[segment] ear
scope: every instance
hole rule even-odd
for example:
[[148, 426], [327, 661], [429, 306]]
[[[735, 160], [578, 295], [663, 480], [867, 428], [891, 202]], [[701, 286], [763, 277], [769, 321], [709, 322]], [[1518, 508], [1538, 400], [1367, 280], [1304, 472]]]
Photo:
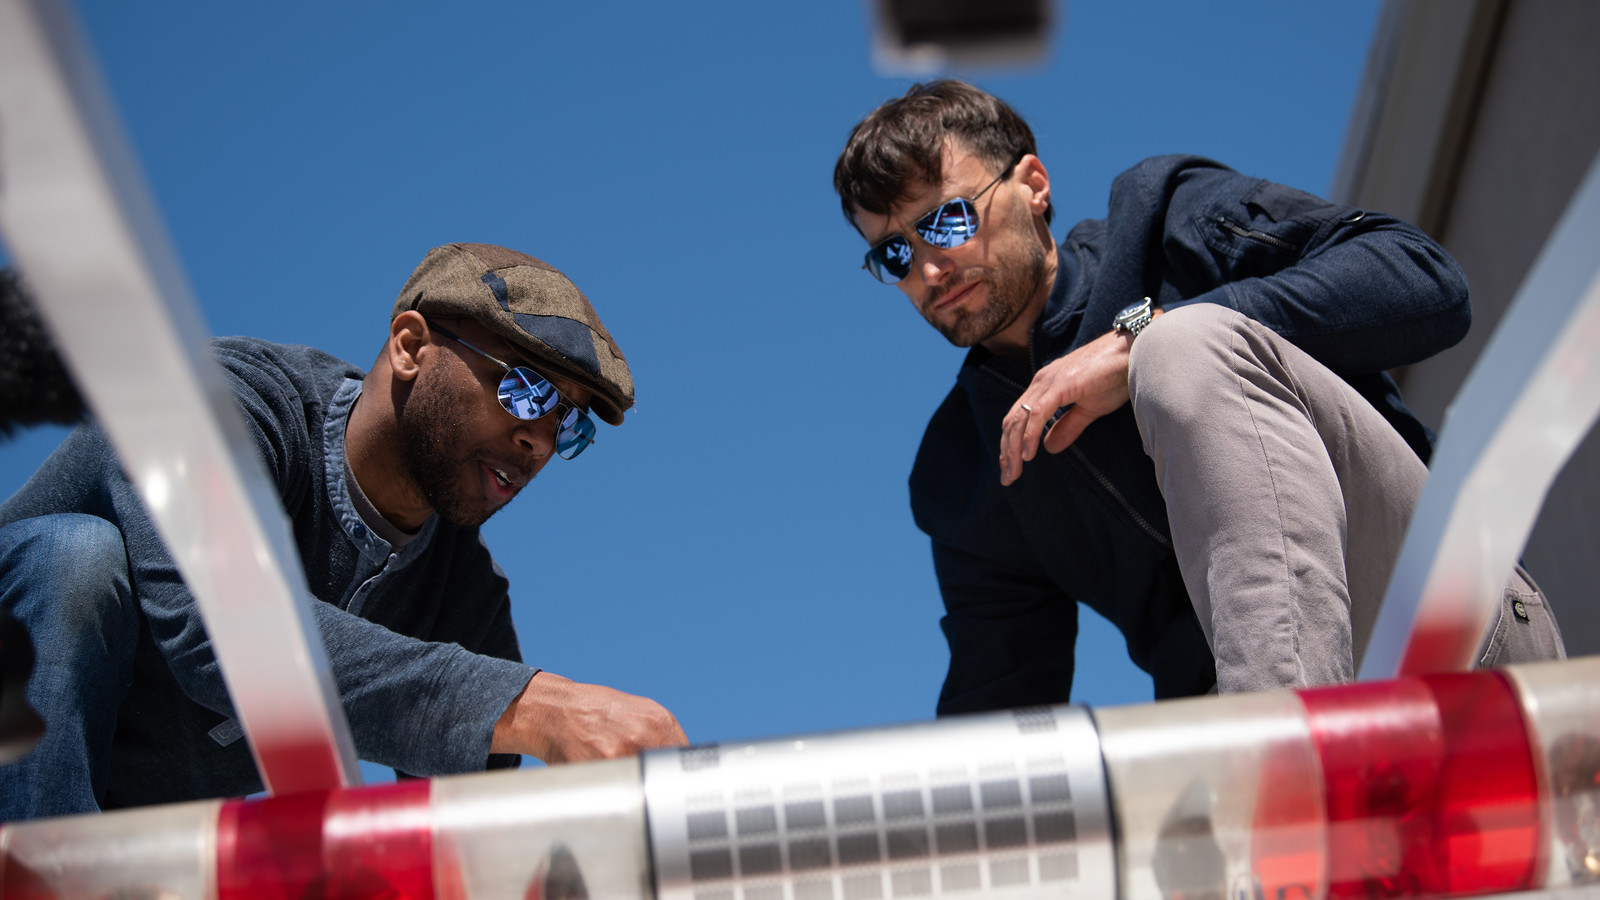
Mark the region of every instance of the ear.
[[1027, 154], [1018, 165], [1020, 172], [1019, 180], [1029, 191], [1027, 202], [1034, 215], [1039, 218], [1043, 217], [1050, 204], [1050, 186], [1048, 174], [1042, 162], [1036, 155]]
[[415, 311], [406, 311], [395, 317], [391, 324], [391, 331], [386, 344], [384, 358], [396, 381], [412, 381], [420, 370], [420, 354], [423, 348], [429, 346], [429, 329], [423, 316]]

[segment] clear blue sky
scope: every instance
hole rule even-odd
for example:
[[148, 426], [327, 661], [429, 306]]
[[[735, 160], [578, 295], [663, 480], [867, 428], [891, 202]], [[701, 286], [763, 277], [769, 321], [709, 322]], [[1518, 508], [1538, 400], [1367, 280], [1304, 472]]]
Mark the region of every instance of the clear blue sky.
[[[947, 663], [927, 545], [910, 519], [904, 482], [926, 419], [949, 388], [961, 358], [900, 297], [858, 269], [863, 245], [842, 219], [829, 177], [844, 136], [862, 115], [912, 82], [875, 73], [863, 0], [778, 2], [142, 4], [88, 0], [78, 8], [212, 332], [313, 344], [364, 366], [376, 357], [398, 288], [429, 246], [458, 240], [508, 244], [558, 265], [586, 291], [630, 359], [640, 407], [577, 462], [557, 461], [485, 530], [510, 580], [524, 653], [531, 665], [654, 697], [673, 710], [696, 743], [928, 719]], [[1009, 100], [1031, 121], [1052, 180], [1058, 238], [1075, 220], [1103, 216], [1110, 179], [1148, 154], [1191, 151], [1319, 194], [1328, 190], [1378, 11], [1378, 0], [1216, 3], [1072, 0], [1044, 63], [1028, 69], [957, 72]], [[1075, 700], [1101, 705], [1149, 700], [1150, 686], [1111, 627], [1085, 611]], [[17, 487], [62, 434], [43, 430], [0, 446], [0, 495]]]

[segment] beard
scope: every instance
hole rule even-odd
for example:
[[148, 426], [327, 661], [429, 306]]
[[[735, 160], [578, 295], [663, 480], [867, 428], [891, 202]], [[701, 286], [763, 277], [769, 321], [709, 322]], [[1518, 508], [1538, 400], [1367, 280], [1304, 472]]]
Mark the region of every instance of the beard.
[[995, 248], [996, 265], [973, 270], [958, 283], [942, 285], [930, 291], [926, 306], [928, 312], [947, 294], [975, 281], [987, 280], [989, 288], [987, 302], [980, 308], [969, 311], [958, 311], [955, 319], [937, 322], [925, 311], [924, 316], [956, 347], [970, 347], [992, 338], [1014, 323], [1035, 295], [1044, 277], [1046, 265], [1044, 251], [1037, 240], [1025, 240], [1017, 250]]
[[498, 509], [489, 507], [484, 498], [475, 495], [477, 469], [461, 453], [457, 436], [465, 430], [461, 410], [474, 408], [472, 399], [447, 397], [438, 387], [439, 377], [419, 379], [406, 400], [400, 420], [400, 445], [407, 468], [413, 481], [435, 513], [456, 527], [480, 526]]

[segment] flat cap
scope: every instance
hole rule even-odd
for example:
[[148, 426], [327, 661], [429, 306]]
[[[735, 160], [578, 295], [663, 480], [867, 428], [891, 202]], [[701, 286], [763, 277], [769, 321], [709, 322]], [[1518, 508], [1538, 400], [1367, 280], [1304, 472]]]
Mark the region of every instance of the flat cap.
[[600, 418], [613, 426], [622, 424], [624, 412], [634, 406], [634, 387], [625, 358], [586, 297], [561, 271], [532, 256], [495, 245], [454, 243], [431, 249], [403, 287], [390, 319], [408, 310], [441, 317], [470, 317], [524, 352], [532, 362], [542, 365], [541, 374], [560, 375], [591, 390], [591, 407]]

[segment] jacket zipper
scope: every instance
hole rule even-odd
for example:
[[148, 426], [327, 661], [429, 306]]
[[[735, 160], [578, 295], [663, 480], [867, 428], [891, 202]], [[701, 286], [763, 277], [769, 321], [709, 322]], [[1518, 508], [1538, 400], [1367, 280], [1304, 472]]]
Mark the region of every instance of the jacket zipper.
[[[1109, 478], [1095, 466], [1085, 453], [1077, 445], [1067, 448], [1088, 471], [1096, 481], [1143, 531], [1164, 548], [1170, 550], [1172, 546], [1169, 539], [1149, 523], [1116, 488]], [[980, 366], [979, 370], [1015, 389], [1020, 393], [1026, 389], [1002, 373]]]
[[1284, 250], [1292, 251], [1296, 249], [1293, 245], [1273, 235], [1253, 229], [1247, 229], [1235, 223], [1223, 216], [1217, 216], [1216, 221], [1225, 228], [1239, 236], [1260, 241]]

